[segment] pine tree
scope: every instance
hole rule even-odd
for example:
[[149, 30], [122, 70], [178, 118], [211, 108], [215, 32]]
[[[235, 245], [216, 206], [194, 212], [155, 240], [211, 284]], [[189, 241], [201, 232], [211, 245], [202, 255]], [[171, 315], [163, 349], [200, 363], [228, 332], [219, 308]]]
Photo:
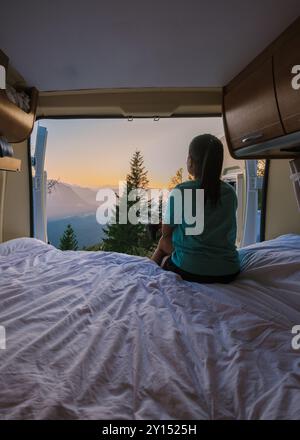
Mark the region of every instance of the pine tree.
[[[147, 255], [152, 244], [152, 243], [144, 225], [139, 223], [135, 225], [128, 222], [125, 224], [121, 224], [118, 222], [119, 218], [119, 207], [116, 205], [116, 223], [108, 225], [106, 232], [106, 237], [103, 241], [102, 249], [106, 251], [113, 251], [136, 255]], [[122, 197], [127, 197], [127, 193], [134, 189], [147, 189], [149, 183], [148, 178], [148, 173], [144, 166], [144, 160], [140, 151], [136, 151], [130, 161], [130, 171], [126, 178], [127, 187], [127, 191], [128, 192], [118, 196], [119, 202], [121, 201]], [[127, 201], [127, 213], [130, 208], [135, 202]]]
[[143, 157], [140, 151], [136, 151], [130, 161], [130, 172], [127, 176], [126, 179], [128, 190], [129, 191], [133, 189], [147, 189], [149, 182], [147, 175], [149, 171], [145, 170]]
[[169, 190], [171, 190], [177, 186], [179, 184], [183, 182], [183, 168], [179, 168], [176, 172], [175, 176], [174, 176], [170, 179]]
[[64, 250], [78, 250], [78, 243], [76, 237], [76, 235], [71, 225], [72, 224], [68, 224], [66, 229], [65, 230], [63, 235], [60, 239], [60, 242], [59, 249]]

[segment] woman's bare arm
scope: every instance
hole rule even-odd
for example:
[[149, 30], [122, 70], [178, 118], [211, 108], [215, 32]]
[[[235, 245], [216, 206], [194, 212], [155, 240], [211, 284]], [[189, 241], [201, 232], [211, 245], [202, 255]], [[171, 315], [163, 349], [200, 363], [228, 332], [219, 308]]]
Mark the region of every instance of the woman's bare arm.
[[154, 253], [151, 258], [155, 262], [160, 265], [164, 257], [171, 254], [173, 250], [172, 241], [172, 235], [173, 229], [170, 225], [164, 224], [162, 226], [162, 235], [160, 239], [157, 247]]

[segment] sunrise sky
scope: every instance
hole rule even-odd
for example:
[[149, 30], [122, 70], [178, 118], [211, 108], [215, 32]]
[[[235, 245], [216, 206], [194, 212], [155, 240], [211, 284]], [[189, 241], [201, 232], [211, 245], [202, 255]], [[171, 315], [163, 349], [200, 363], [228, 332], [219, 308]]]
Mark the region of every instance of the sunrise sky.
[[[211, 133], [220, 137], [223, 133], [222, 118], [167, 118], [156, 122], [151, 119], [135, 119], [130, 122], [126, 119], [93, 119], [71, 120], [42, 120], [38, 123], [48, 129], [48, 135], [45, 168], [49, 178], [59, 178], [61, 182], [69, 183], [87, 187], [114, 186], [118, 185], [119, 180], [124, 180], [129, 170], [129, 160], [135, 150], [140, 150], [144, 157], [144, 164], [147, 169], [151, 187], [167, 187], [170, 179], [176, 172], [178, 168], [186, 166], [186, 157], [189, 143], [196, 134]], [[36, 128], [31, 141], [34, 148]]]

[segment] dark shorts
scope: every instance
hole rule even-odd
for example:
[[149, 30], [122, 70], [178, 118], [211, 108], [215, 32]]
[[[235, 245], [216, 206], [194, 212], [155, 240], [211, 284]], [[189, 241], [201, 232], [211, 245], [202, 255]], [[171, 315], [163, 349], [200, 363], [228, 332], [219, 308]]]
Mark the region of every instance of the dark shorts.
[[174, 264], [170, 256], [163, 262], [162, 268], [165, 270], [174, 272], [180, 275], [184, 280], [193, 282], [209, 284], [214, 283], [218, 283], [227, 284], [233, 281], [238, 276], [239, 272], [232, 274], [220, 276], [214, 276], [198, 275], [187, 272], [181, 269]]

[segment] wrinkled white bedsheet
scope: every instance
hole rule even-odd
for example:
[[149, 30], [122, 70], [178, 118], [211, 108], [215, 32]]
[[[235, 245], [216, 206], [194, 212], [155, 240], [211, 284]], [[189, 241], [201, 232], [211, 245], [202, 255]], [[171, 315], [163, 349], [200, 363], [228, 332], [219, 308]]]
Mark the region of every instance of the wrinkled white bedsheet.
[[164, 271], [147, 259], [114, 253], [92, 252], [62, 252], [35, 239], [18, 239], [0, 245], [0, 324], [6, 328], [7, 348], [0, 351], [0, 419], [212, 419], [300, 419], [300, 352], [291, 348], [291, 327], [300, 323], [300, 237], [289, 235], [242, 251], [244, 271], [232, 285], [202, 285], [182, 281], [177, 275]]

